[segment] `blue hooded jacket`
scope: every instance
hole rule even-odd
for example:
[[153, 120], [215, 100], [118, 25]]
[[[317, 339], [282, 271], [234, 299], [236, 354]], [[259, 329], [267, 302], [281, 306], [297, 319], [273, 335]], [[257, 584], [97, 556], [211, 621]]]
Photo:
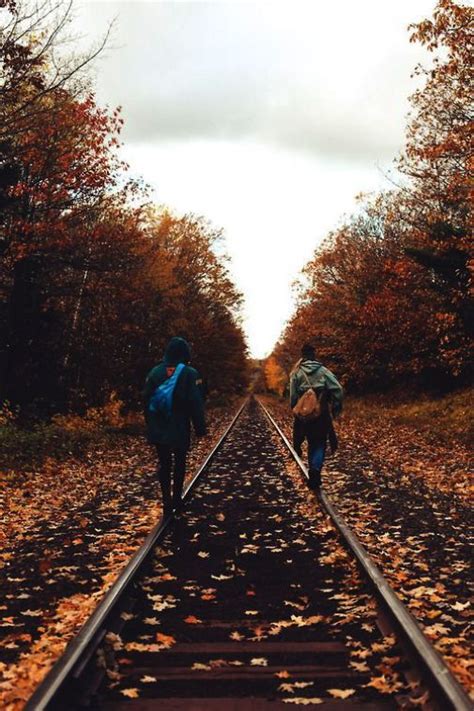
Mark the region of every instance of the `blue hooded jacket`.
[[[197, 371], [188, 364], [191, 357], [189, 345], [183, 338], [173, 337], [166, 348], [163, 361], [153, 368], [147, 376], [144, 391], [145, 420], [147, 427], [147, 438], [150, 444], [161, 444], [166, 445], [173, 449], [188, 450], [190, 443], [190, 431], [192, 422], [197, 436], [206, 435], [206, 427], [203, 402], [200, 387], [201, 380]], [[185, 365], [179, 376], [173, 394], [171, 418], [167, 418], [159, 412], [150, 412], [149, 407], [150, 399], [157, 387], [169, 377], [180, 362]]]

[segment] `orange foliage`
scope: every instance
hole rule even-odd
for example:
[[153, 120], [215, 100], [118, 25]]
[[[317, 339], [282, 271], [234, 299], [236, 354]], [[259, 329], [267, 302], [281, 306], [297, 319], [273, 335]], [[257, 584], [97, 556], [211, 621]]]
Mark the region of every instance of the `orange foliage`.
[[474, 52], [473, 8], [446, 0], [439, 0], [432, 19], [413, 26], [411, 40], [420, 42], [436, 55], [430, 69], [417, 68], [416, 73], [426, 77], [425, 85], [414, 93], [412, 100], [414, 111], [408, 122], [406, 151], [399, 161], [399, 167], [410, 181], [401, 189], [366, 200], [362, 211], [329, 235], [304, 269], [299, 284], [297, 308], [274, 352], [277, 361], [286, 368], [290, 367], [304, 341], [313, 341], [320, 357], [334, 367], [343, 380], [365, 387], [387, 385], [402, 378], [423, 383], [435, 378], [443, 385], [468, 376], [472, 362], [472, 326], [474, 322], [472, 295], [472, 186], [473, 124], [470, 109], [470, 91]]
[[127, 403], [138, 402], [145, 373], [162, 357], [164, 345], [173, 334], [189, 338], [194, 356], [211, 389], [233, 391], [243, 388], [247, 378], [246, 345], [240, 322], [241, 296], [230, 279], [227, 263], [220, 246], [221, 234], [203, 219], [190, 215], [179, 218], [147, 206], [148, 193], [140, 184], [129, 179], [117, 153], [122, 122], [119, 109], [107, 111], [97, 106], [88, 79], [81, 74], [84, 58], [67, 57], [54, 51], [71, 8], [60, 5], [65, 14], [54, 22], [41, 4], [28, 15], [22, 3], [11, 3], [7, 17], [8, 40], [0, 45], [0, 327], [4, 338], [0, 346], [0, 395], [14, 403], [49, 412], [71, 408], [83, 410], [105, 403], [113, 390]]
[[278, 362], [275, 357], [271, 356], [265, 361], [264, 368], [264, 375], [266, 387], [270, 391], [282, 396], [285, 390], [286, 385], [288, 381], [288, 375]]

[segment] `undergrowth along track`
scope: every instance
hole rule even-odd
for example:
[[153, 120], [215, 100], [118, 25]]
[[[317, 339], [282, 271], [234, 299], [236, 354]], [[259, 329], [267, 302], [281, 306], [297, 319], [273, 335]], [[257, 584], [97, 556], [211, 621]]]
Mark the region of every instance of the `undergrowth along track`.
[[[86, 702], [99, 709], [226, 709], [262, 709], [296, 702], [323, 705], [328, 709], [345, 708], [375, 709], [398, 708], [410, 695], [409, 687], [397, 681], [392, 694], [383, 694], [370, 684], [370, 668], [358, 655], [365, 645], [379, 645], [390, 668], [410, 677], [414, 665], [430, 691], [432, 704], [443, 710], [472, 708], [467, 697], [352, 534], [341, 521], [322, 491], [319, 498], [363, 572], [364, 580], [359, 580], [347, 560], [331, 557], [336, 535], [316, 509], [314, 523], [301, 513], [312, 493], [296, 490], [294, 481], [285, 474], [285, 462], [273, 436], [285, 445], [304, 477], [306, 469], [263, 404], [252, 403], [244, 410], [245, 402], [185, 492], [186, 506], [183, 514], [158, 524], [92, 616], [27, 704], [27, 709], [74, 709]], [[388, 649], [386, 625], [395, 630], [411, 663], [397, 662], [398, 648]], [[369, 603], [372, 594], [383, 604], [383, 619]], [[96, 664], [96, 649], [109, 672], [109, 679]], [[348, 614], [347, 600], [358, 610]], [[338, 623], [342, 614], [350, 622]]]

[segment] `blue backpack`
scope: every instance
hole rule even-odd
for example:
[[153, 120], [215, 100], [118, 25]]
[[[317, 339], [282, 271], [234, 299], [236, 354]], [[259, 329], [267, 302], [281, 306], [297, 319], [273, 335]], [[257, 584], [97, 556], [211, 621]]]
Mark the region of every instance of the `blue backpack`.
[[150, 399], [149, 404], [149, 408], [150, 412], [162, 414], [167, 418], [171, 417], [172, 409], [172, 404], [173, 394], [180, 374], [185, 366], [183, 363], [179, 363], [176, 367], [172, 375], [157, 387]]

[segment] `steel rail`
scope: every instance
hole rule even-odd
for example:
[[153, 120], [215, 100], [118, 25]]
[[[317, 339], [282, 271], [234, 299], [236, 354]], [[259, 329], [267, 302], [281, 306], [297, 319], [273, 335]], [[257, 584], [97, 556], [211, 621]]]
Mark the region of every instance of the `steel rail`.
[[[461, 685], [452, 674], [442, 658], [427, 639], [416, 620], [406, 607], [375, 564], [364, 547], [339, 514], [324, 492], [320, 489], [318, 493], [319, 499], [350, 550], [356, 558], [362, 570], [371, 583], [378, 599], [407, 646], [409, 652], [419, 669], [420, 674], [431, 690], [435, 692], [440, 711], [473, 711], [473, 703]], [[309, 480], [307, 468], [273, 417], [263, 403], [257, 398], [258, 403], [269, 421], [273, 426], [292, 455], [305, 479]]]
[[[78, 678], [84, 666], [83, 659], [89, 660], [105, 635], [107, 622], [128, 590], [155, 547], [165, 536], [174, 517], [171, 514], [162, 518], [152, 530], [108, 591], [95, 610], [68, 645], [63, 654], [57, 661], [26, 703], [23, 711], [42, 711], [55, 701], [58, 695], [62, 693], [67, 683]], [[211, 451], [204, 460], [190, 482], [186, 487], [182, 496], [183, 503], [189, 498], [198, 481], [226, 439], [248, 402], [248, 396], [242, 403], [228, 426]]]

